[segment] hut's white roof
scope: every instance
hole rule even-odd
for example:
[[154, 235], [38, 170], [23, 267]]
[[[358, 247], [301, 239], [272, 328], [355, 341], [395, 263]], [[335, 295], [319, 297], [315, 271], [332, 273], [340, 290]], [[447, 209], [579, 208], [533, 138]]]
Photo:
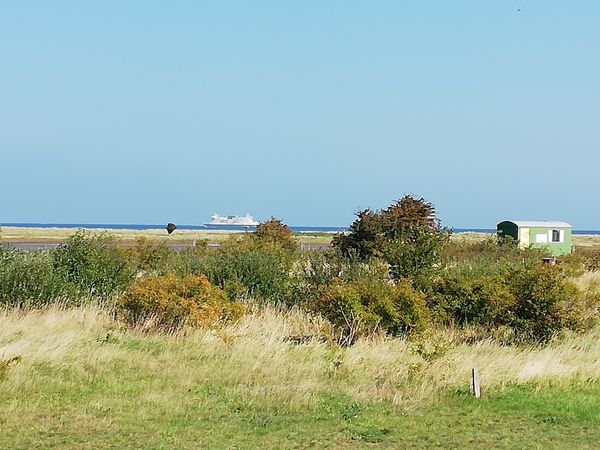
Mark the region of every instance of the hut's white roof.
[[506, 222], [512, 222], [520, 228], [573, 228], [569, 223], [561, 221], [533, 221], [511, 220], [505, 221]]

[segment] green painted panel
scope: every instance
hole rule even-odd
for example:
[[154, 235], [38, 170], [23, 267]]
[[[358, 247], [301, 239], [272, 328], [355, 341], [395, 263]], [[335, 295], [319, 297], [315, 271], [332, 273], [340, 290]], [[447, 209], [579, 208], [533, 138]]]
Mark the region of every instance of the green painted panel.
[[[530, 228], [530, 240], [532, 248], [545, 248], [554, 256], [559, 256], [569, 254], [572, 252], [572, 230], [569, 228], [547, 228]], [[553, 230], [558, 230], [564, 232], [564, 237], [563, 242], [552, 242], [549, 238], [547, 243], [536, 243], [536, 236], [540, 234], [548, 236], [548, 234]]]

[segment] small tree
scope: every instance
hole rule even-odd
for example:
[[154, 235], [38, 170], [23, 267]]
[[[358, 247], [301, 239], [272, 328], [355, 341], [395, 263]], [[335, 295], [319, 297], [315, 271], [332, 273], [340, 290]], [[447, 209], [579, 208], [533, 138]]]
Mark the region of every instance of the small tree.
[[338, 234], [333, 238], [332, 243], [334, 247], [339, 249], [342, 253], [347, 256], [351, 254], [358, 256], [361, 260], [366, 260], [373, 256], [380, 256], [384, 241], [383, 230], [384, 228], [380, 213], [367, 209], [356, 213], [357, 219], [351, 224], [347, 233]]
[[265, 222], [260, 223], [257, 227], [253, 235], [256, 240], [263, 243], [269, 243], [278, 245], [287, 250], [295, 250], [299, 247], [297, 241], [289, 227], [279, 219], [273, 217]]
[[392, 277], [397, 280], [404, 278], [416, 278], [431, 270], [439, 260], [440, 252], [449, 235], [448, 231], [440, 228], [435, 216], [435, 206], [424, 199], [407, 195], [391, 205], [386, 209], [378, 211], [365, 210], [358, 213], [357, 218], [351, 225], [348, 233], [337, 235], [333, 241], [333, 245], [346, 255], [355, 254], [364, 260], [373, 257], [381, 257], [389, 264]]
[[407, 230], [424, 229], [437, 230], [438, 224], [435, 218], [435, 209], [434, 205], [423, 198], [417, 198], [407, 195], [391, 205], [380, 213], [384, 224], [384, 231], [387, 237], [393, 239], [405, 234]]

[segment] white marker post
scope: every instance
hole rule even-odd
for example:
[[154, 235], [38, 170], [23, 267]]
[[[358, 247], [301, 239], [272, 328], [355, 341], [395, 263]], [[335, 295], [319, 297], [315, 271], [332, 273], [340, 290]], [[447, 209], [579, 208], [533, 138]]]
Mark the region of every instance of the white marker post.
[[472, 388], [472, 392], [475, 398], [480, 398], [481, 393], [480, 391], [480, 387], [479, 376], [477, 368], [473, 368], [472, 371], [472, 382], [471, 386]]

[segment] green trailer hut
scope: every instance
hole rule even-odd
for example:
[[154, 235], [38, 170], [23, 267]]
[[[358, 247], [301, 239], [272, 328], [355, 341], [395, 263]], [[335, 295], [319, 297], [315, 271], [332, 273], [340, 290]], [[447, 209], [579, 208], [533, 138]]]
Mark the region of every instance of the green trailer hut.
[[520, 248], [545, 248], [554, 256], [561, 256], [572, 252], [572, 226], [566, 222], [558, 221], [512, 221], [508, 220], [500, 222], [497, 226], [497, 233], [499, 237], [510, 237], [516, 240]]

